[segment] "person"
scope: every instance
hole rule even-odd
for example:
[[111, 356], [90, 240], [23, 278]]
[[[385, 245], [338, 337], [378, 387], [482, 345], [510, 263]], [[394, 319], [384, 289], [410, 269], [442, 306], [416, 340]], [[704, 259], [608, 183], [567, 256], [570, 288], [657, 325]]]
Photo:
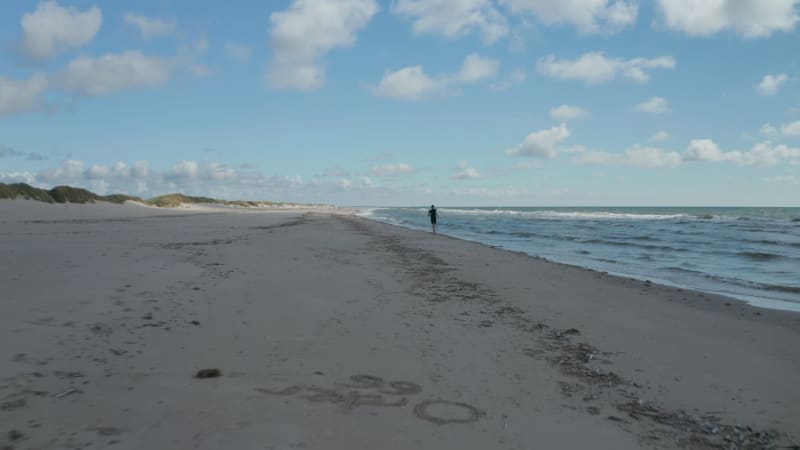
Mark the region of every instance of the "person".
[[432, 227], [433, 234], [436, 234], [437, 212], [437, 211], [434, 205], [431, 205], [430, 209], [428, 211], [428, 215], [429, 215]]

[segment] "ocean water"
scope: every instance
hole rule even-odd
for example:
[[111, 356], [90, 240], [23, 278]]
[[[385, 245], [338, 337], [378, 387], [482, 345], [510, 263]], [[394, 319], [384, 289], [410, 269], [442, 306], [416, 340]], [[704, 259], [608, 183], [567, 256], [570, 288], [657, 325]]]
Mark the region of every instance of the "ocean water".
[[[761, 307], [800, 311], [800, 208], [664, 208], [654, 207], [584, 208], [562, 207], [539, 208], [505, 207], [465, 208], [439, 208], [439, 233], [518, 251], [560, 262], [625, 276], [730, 296]], [[426, 207], [412, 208], [362, 208], [360, 215], [376, 220], [415, 229], [430, 230]]]

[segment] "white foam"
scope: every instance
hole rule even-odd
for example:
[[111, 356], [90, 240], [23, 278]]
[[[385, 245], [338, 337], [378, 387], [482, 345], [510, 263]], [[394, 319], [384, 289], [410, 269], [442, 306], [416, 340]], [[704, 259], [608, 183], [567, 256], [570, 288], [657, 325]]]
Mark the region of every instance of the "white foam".
[[527, 216], [545, 219], [584, 219], [588, 220], [599, 219], [620, 219], [643, 220], [670, 220], [694, 217], [686, 214], [651, 214], [619, 213], [607, 211], [597, 211], [591, 212], [573, 211], [567, 212], [551, 210], [525, 211], [502, 209], [495, 209], [491, 210], [483, 209], [474, 209], [449, 208], [440, 210], [444, 213], [452, 213], [466, 215], [496, 215]]

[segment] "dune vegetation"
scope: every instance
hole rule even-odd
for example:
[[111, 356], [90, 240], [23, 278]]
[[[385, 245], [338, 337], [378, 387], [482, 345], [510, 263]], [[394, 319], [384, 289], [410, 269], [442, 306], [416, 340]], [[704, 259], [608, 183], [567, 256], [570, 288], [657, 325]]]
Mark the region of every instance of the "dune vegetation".
[[127, 201], [133, 201], [152, 206], [163, 207], [178, 207], [183, 204], [194, 204], [198, 203], [245, 207], [272, 206], [290, 206], [295, 204], [264, 201], [230, 201], [198, 196], [189, 196], [178, 193], [163, 195], [148, 199], [122, 194], [100, 195], [82, 188], [67, 186], [58, 186], [48, 190], [34, 187], [24, 183], [5, 184], [0, 182], [0, 199], [25, 199], [51, 203], [73, 203], [78, 204], [93, 203], [100, 201], [121, 204]]
[[0, 182], [0, 199], [17, 199], [17, 198], [41, 201], [49, 203], [77, 203], [81, 204], [90, 203], [97, 201], [103, 201], [120, 204], [128, 200], [144, 202], [141, 198], [121, 194], [117, 194], [105, 196], [99, 195], [85, 189], [68, 186], [58, 186], [48, 190], [34, 187], [24, 183], [6, 184]]

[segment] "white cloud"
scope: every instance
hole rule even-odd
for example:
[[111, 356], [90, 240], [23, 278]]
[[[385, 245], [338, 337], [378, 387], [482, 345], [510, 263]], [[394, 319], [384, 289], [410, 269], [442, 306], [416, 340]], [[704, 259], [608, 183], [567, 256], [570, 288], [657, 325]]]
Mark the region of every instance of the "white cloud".
[[400, 0], [392, 5], [392, 13], [409, 18], [412, 22], [412, 29], [415, 35], [430, 34], [438, 34], [450, 39], [462, 37], [473, 32], [479, 32], [486, 43], [492, 43], [507, 35], [509, 30], [506, 18], [495, 8], [492, 0]]
[[168, 188], [165, 174], [150, 172], [148, 161], [138, 161], [130, 165], [120, 161], [111, 166], [96, 164], [90, 165], [87, 169], [85, 163], [80, 160], [66, 160], [56, 167], [41, 170], [31, 179], [31, 183], [44, 184], [48, 186], [61, 185], [65, 184], [75, 186], [85, 187], [101, 194], [111, 192], [141, 193], [147, 190], [148, 185], [159, 185], [163, 188]]
[[[71, 160], [35, 173], [25, 172], [0, 172], [0, 181], [16, 182], [20, 181], [47, 188], [64, 184], [86, 188], [101, 194], [121, 192], [147, 197], [175, 192], [227, 199], [239, 199], [310, 202], [342, 201], [351, 204], [368, 199], [368, 203], [379, 203], [387, 198], [394, 198], [395, 204], [408, 202], [399, 198], [397, 194], [408, 193], [408, 188], [401, 191], [391, 185], [394, 179], [390, 177], [383, 178], [381, 183], [375, 183], [368, 177], [332, 179], [313, 178], [305, 181], [301, 176], [268, 175], [253, 167], [231, 167], [215, 162], [182, 161], [165, 170], [151, 169], [147, 160], [130, 163], [118, 162], [112, 165], [92, 164], [77, 160]], [[347, 192], [354, 192], [349, 198]]]
[[800, 148], [792, 148], [782, 144], [776, 145], [769, 141], [756, 144], [748, 151], [735, 150], [726, 152], [721, 149], [710, 139], [696, 139], [691, 141], [683, 156], [685, 161], [712, 162], [728, 161], [741, 166], [751, 166], [755, 165], [766, 166], [776, 165], [786, 161], [791, 165], [800, 165]]
[[15, 172], [0, 172], [0, 181], [7, 183], [23, 183], [32, 184], [36, 182], [36, 177], [34, 173], [27, 171], [19, 171]]
[[522, 84], [527, 78], [527, 74], [524, 68], [515, 68], [503, 79], [491, 85], [490, 88], [495, 91], [504, 91], [514, 86]]
[[548, 25], [565, 23], [576, 26], [579, 31], [587, 33], [600, 32], [616, 32], [636, 23], [638, 11], [638, 2], [633, 0], [499, 0], [515, 14], [532, 13], [543, 23]]
[[483, 175], [475, 168], [471, 167], [467, 161], [460, 161], [458, 165], [458, 172], [454, 176], [455, 179], [474, 179], [481, 178]]
[[763, 142], [755, 145], [748, 151], [735, 150], [726, 152], [710, 139], [692, 139], [683, 153], [635, 144], [622, 152], [589, 151], [584, 150], [571, 160], [577, 163], [611, 165], [622, 165], [651, 168], [664, 167], [675, 167], [685, 163], [716, 163], [727, 162], [742, 166], [770, 166], [785, 163], [793, 166], [800, 165], [800, 148], [792, 148], [785, 145], [776, 145], [769, 141]]
[[[102, 180], [107, 182], [112, 178], [142, 178], [134, 174], [134, 168], [125, 163], [120, 161], [109, 167], [102, 164], [93, 164], [84, 172], [78, 175], [90, 180]], [[133, 165], [141, 164], [143, 161], [138, 161]], [[145, 160], [144, 164], [148, 164]], [[145, 177], [147, 172], [145, 171]]]
[[379, 9], [375, 0], [293, 0], [288, 10], [272, 13], [270, 17], [271, 26], [270, 35], [273, 55], [267, 77], [269, 85], [274, 88], [310, 91], [321, 88], [325, 82], [325, 70], [323, 58], [332, 49], [351, 46], [355, 43], [357, 32], [366, 26]]
[[445, 84], [441, 80], [437, 80], [432, 78], [426, 74], [421, 66], [412, 66], [393, 71], [387, 70], [383, 78], [373, 91], [376, 95], [403, 100], [420, 100], [430, 95], [438, 93], [444, 88]]
[[100, 8], [94, 7], [82, 12], [73, 7], [65, 8], [61, 6], [55, 1], [45, 1], [38, 4], [34, 12], [24, 14], [21, 22], [24, 36], [19, 48], [24, 55], [35, 60], [43, 60], [52, 58], [59, 53], [70, 49], [77, 48], [91, 41], [99, 30], [102, 23], [102, 14]]
[[692, 139], [684, 155], [684, 159], [688, 161], [724, 161], [732, 158], [732, 155], [727, 154], [720, 149], [719, 146], [710, 139]]
[[90, 96], [100, 96], [110, 94], [127, 89], [141, 87], [158, 87], [166, 84], [175, 65], [174, 61], [158, 57], [147, 56], [138, 51], [128, 51], [120, 54], [107, 54], [98, 58], [82, 56], [70, 62], [66, 68], [55, 77], [56, 83], [71, 91]]
[[765, 96], [774, 96], [785, 82], [788, 81], [788, 75], [784, 74], [770, 75], [769, 74], [764, 76], [761, 82], [757, 86], [758, 91]]
[[625, 150], [625, 160], [626, 164], [639, 167], [672, 167], [682, 164], [681, 156], [678, 152], [665, 151], [661, 149], [652, 147], [645, 147], [636, 145]]
[[636, 105], [635, 108], [637, 111], [644, 112], [652, 114], [659, 114], [667, 112], [670, 110], [667, 99], [660, 97], [656, 96]]
[[249, 63], [252, 55], [252, 51], [250, 47], [246, 45], [230, 41], [225, 43], [224, 50], [225, 54], [231, 59], [237, 62], [242, 63]]
[[188, 161], [184, 160], [174, 165], [169, 173], [169, 177], [173, 178], [182, 179], [188, 179], [190, 180], [198, 178], [199, 170], [199, 164], [194, 161]]
[[581, 107], [568, 105], [561, 105], [548, 111], [552, 118], [560, 122], [566, 122], [583, 119], [589, 116], [589, 113]]
[[500, 65], [498, 61], [472, 53], [467, 56], [460, 71], [454, 75], [454, 82], [461, 83], [471, 83], [478, 82], [495, 77]]
[[547, 129], [540, 130], [529, 134], [522, 143], [505, 151], [508, 156], [525, 156], [553, 158], [557, 155], [559, 150], [557, 146], [560, 142], [566, 139], [570, 136], [570, 132], [565, 123]]
[[357, 178], [348, 176], [345, 176], [334, 179], [336, 180], [325, 181], [328, 183], [335, 182], [337, 187], [344, 191], [353, 190], [363, 190], [368, 189], [374, 186], [374, 182], [370, 177], [366, 176]]
[[773, 139], [777, 138], [779, 135], [779, 130], [770, 124], [766, 122], [759, 130], [760, 134], [768, 138]]
[[602, 151], [587, 151], [582, 153], [573, 160], [574, 162], [587, 164], [616, 165], [630, 166], [648, 168], [674, 167], [682, 164], [682, 158], [679, 153], [665, 150], [655, 147], [641, 146], [637, 144], [630, 147], [623, 152], [619, 153], [606, 152]]
[[656, 133], [648, 139], [648, 142], [655, 143], [659, 143], [664, 141], [670, 138], [670, 134], [665, 131], [661, 130]]
[[36, 109], [40, 105], [42, 96], [48, 86], [48, 80], [44, 75], [38, 74], [27, 79], [19, 80], [11, 79], [0, 76], [0, 117], [12, 115], [13, 114]]
[[173, 167], [163, 175], [168, 182], [186, 185], [191, 185], [199, 183], [214, 184], [222, 182], [226, 182], [233, 181], [238, 174], [235, 170], [223, 164], [214, 162], [200, 163], [189, 160], [184, 160], [172, 166]]
[[149, 174], [150, 170], [148, 161], [141, 160], [139, 161], [135, 161], [132, 165], [130, 170], [130, 174], [133, 178], [142, 179], [147, 178]]
[[468, 54], [461, 68], [458, 72], [451, 74], [445, 74], [434, 78], [428, 75], [421, 66], [410, 66], [395, 71], [387, 70], [383, 78], [373, 90], [376, 95], [403, 100], [421, 100], [430, 96], [445, 95], [458, 85], [480, 82], [495, 76], [499, 68], [499, 64], [497, 61], [474, 54]]
[[89, 179], [103, 179], [108, 177], [111, 173], [111, 169], [104, 165], [93, 165], [88, 168], [85, 175]]
[[770, 166], [780, 164], [783, 162], [787, 162], [791, 165], [795, 166], [800, 165], [800, 148], [793, 148], [782, 144], [776, 145], [769, 141], [765, 141], [754, 146], [748, 152], [730, 151], [732, 161], [740, 165], [755, 165]]
[[144, 39], [151, 39], [157, 37], [167, 36], [171, 34], [175, 31], [176, 26], [174, 22], [159, 18], [150, 18], [140, 14], [129, 12], [124, 15], [123, 20], [127, 24], [138, 28], [141, 34]]
[[84, 174], [84, 165], [83, 161], [77, 160], [64, 160], [58, 167], [46, 169], [39, 172], [36, 176], [37, 180], [55, 184], [63, 184], [81, 178]]
[[628, 79], [637, 82], [645, 82], [651, 79], [647, 69], [671, 69], [675, 67], [676, 63], [672, 57], [663, 56], [658, 58], [635, 58], [627, 60], [620, 58], [606, 57], [603, 52], [591, 52], [581, 55], [577, 60], [559, 60], [552, 54], [537, 61], [537, 70], [541, 73], [553, 78], [583, 81], [588, 84], [597, 84], [611, 81], [619, 77]]
[[762, 125], [759, 130], [759, 133], [768, 139], [775, 140], [779, 139], [781, 136], [786, 137], [800, 137], [800, 120], [797, 121], [786, 123], [780, 126], [780, 128], [776, 127], [769, 123]]
[[784, 136], [793, 137], [800, 137], [800, 120], [794, 122], [788, 123], [781, 126], [781, 132]]
[[659, 8], [667, 27], [694, 36], [704, 36], [713, 34], [726, 29], [731, 29], [748, 38], [765, 37], [769, 36], [775, 31], [791, 31], [799, 19], [796, 7], [800, 0], [658, 0]]
[[224, 181], [232, 179], [236, 176], [236, 171], [233, 169], [223, 164], [213, 162], [211, 163], [207, 163], [205, 167], [205, 175], [209, 180], [216, 181]]
[[395, 164], [377, 165], [372, 167], [370, 171], [371, 175], [380, 177], [393, 176], [411, 173], [415, 170], [412, 166], [406, 163], [397, 163]]

